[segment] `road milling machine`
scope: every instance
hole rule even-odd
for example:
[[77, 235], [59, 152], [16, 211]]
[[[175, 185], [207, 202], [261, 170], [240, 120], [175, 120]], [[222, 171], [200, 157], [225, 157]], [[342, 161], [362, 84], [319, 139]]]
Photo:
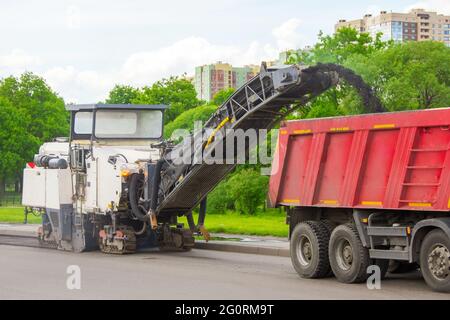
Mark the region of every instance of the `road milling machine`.
[[[117, 254], [132, 253], [140, 246], [157, 246], [164, 249], [189, 250], [194, 244], [194, 235], [199, 234], [209, 237], [204, 227], [207, 194], [236, 166], [236, 160], [217, 163], [207, 160], [215, 157], [216, 153], [225, 149], [227, 140], [236, 138], [228, 136], [240, 128], [244, 132], [249, 129], [272, 129], [288, 115], [343, 80], [356, 88], [365, 104], [368, 112], [382, 112], [382, 106], [361, 78], [349, 70], [333, 64], [321, 64], [311, 67], [297, 65], [269, 68], [263, 63], [259, 74], [246, 83], [215, 111], [201, 129], [195, 131], [178, 144], [163, 139], [163, 117], [166, 105], [67, 105], [71, 115], [70, 138], [58, 138], [41, 146], [39, 152], [24, 170], [23, 203], [28, 209], [42, 212], [42, 225], [37, 233], [42, 246], [78, 252], [99, 249], [104, 252]], [[246, 140], [244, 149], [236, 148], [228, 158], [248, 157], [250, 152], [255, 146], [255, 141]], [[178, 224], [178, 217], [187, 216], [188, 225]], [[199, 206], [198, 221], [194, 221], [192, 211]], [[195, 161], [199, 154], [202, 161]]]

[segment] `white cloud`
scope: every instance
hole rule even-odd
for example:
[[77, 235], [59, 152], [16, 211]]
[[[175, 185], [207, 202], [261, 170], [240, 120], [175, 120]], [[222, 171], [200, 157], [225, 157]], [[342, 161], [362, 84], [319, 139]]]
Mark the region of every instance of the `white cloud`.
[[299, 28], [301, 24], [301, 20], [294, 18], [288, 20], [281, 25], [273, 29], [272, 34], [276, 38], [277, 46], [279, 50], [293, 49], [298, 48], [304, 46], [304, 38], [300, 32]]
[[407, 7], [405, 10], [406, 11], [419, 8], [424, 9], [442, 14], [450, 15], [450, 1], [448, 0], [424, 0], [413, 4]]
[[41, 64], [41, 60], [38, 57], [28, 54], [22, 50], [18, 49], [14, 49], [9, 53], [5, 55], [0, 55], [0, 67], [7, 69], [13, 69], [13, 70], [30, 68]]
[[[299, 48], [304, 42], [299, 30], [300, 20], [296, 19], [291, 19], [272, 30], [273, 40], [266, 43], [254, 41], [247, 46], [227, 45], [212, 43], [201, 37], [187, 37], [168, 46], [149, 51], [136, 52], [128, 56], [122, 64], [105, 72], [100, 72], [93, 70], [83, 70], [71, 65], [63, 66], [50, 66], [40, 68], [37, 73], [42, 75], [47, 81], [50, 86], [64, 98], [66, 102], [83, 103], [90, 103], [104, 100], [107, 96], [110, 89], [116, 84], [127, 84], [135, 86], [148, 85], [162, 78], [185, 73], [192, 76], [196, 66], [213, 63], [219, 61], [227, 62], [237, 66], [252, 64], [259, 64], [263, 61], [273, 60], [277, 58], [279, 52], [286, 49]], [[39, 62], [38, 58], [26, 55], [23, 51], [16, 50], [10, 55], [0, 57], [0, 65], [5, 64], [10, 66], [31, 67]]]
[[204, 38], [196, 37], [188, 37], [169, 46], [152, 51], [143, 52], [132, 54], [125, 62], [120, 72], [122, 82], [132, 83], [140, 85], [155, 81], [165, 76], [176, 75], [184, 73], [192, 74], [196, 66], [222, 61], [231, 63], [237, 65], [241, 65], [255, 63], [259, 64], [263, 60], [273, 59], [276, 51], [269, 45], [262, 45], [257, 42], [253, 42], [246, 48], [230, 45], [213, 44]]
[[67, 66], [65, 67], [55, 67], [44, 72], [43, 76], [49, 85], [64, 98], [67, 103], [86, 103], [99, 102], [105, 98], [109, 89], [114, 85], [115, 81], [110, 75], [102, 75], [92, 70], [80, 71], [76, 70], [73, 66]]
[[81, 28], [81, 12], [79, 7], [77, 6], [72, 5], [67, 8], [66, 13], [66, 25], [68, 29], [76, 30]]

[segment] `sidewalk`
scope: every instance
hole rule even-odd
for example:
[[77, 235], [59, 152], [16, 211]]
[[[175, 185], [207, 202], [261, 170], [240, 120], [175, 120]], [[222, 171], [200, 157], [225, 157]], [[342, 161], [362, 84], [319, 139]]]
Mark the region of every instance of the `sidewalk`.
[[[220, 234], [210, 234], [214, 238], [221, 238], [224, 240], [212, 240], [208, 242], [204, 240], [196, 240], [195, 249], [211, 250], [242, 253], [289, 257], [289, 241], [285, 238], [262, 236], [261, 237], [253, 236], [229, 234]], [[33, 224], [23, 225], [25, 224], [0, 224], [0, 235], [30, 237], [36, 237], [39, 225]]]

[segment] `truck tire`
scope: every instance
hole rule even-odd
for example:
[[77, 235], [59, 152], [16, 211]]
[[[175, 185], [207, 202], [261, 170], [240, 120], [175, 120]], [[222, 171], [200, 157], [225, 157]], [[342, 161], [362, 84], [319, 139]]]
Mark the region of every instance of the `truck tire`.
[[320, 220], [327, 228], [330, 234], [330, 236], [332, 232], [337, 225], [336, 223], [330, 220]]
[[[320, 220], [327, 228], [330, 236], [334, 229], [338, 224], [330, 220], [326, 219], [324, 220]], [[333, 277], [334, 275], [332, 270], [330, 266], [328, 274], [327, 273], [326, 277]]]
[[436, 229], [429, 232], [425, 237], [421, 245], [420, 260], [420, 268], [423, 276], [426, 282], [434, 291], [443, 292], [450, 292], [450, 239], [441, 229]]
[[330, 272], [330, 266], [328, 256], [328, 246], [330, 234], [327, 227], [321, 221], [305, 221], [296, 225], [292, 233], [290, 243], [290, 253], [293, 267], [302, 278], [322, 278], [328, 276]]
[[363, 282], [368, 278], [367, 269], [371, 264], [372, 260], [370, 259], [368, 249], [363, 246], [355, 226], [352, 224], [343, 224], [336, 227], [330, 237], [329, 252], [330, 264], [334, 274], [339, 281], [345, 283], [358, 283]]

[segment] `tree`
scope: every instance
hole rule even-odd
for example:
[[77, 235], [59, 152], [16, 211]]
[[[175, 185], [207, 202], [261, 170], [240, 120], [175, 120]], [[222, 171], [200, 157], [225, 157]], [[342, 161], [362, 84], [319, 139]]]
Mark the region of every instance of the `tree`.
[[108, 104], [131, 104], [134, 100], [138, 98], [139, 94], [139, 89], [137, 89], [131, 86], [127, 85], [115, 85], [113, 89], [109, 92], [109, 95], [105, 102]]
[[20, 112], [15, 108], [11, 104], [7, 99], [0, 97], [0, 121], [1, 125], [0, 132], [0, 198], [2, 197], [5, 191], [5, 180], [14, 177], [16, 173], [16, 170], [22, 161], [22, 154], [23, 142], [28, 140], [26, 136], [26, 132], [21, 125], [20, 116]]
[[225, 89], [221, 90], [215, 94], [211, 103], [217, 106], [221, 106], [235, 91], [235, 89], [233, 88], [227, 88], [229, 89]]
[[31, 160], [43, 142], [50, 141], [55, 137], [68, 135], [69, 122], [68, 113], [65, 109], [64, 101], [53, 92], [43, 79], [31, 73], [24, 73], [19, 78], [11, 77], [0, 80], [0, 124], [0, 156], [1, 160], [0, 169], [0, 184], [4, 186], [5, 179], [21, 179], [22, 171], [26, 162]]
[[413, 109], [419, 109], [447, 107], [450, 100], [450, 48], [441, 43], [432, 41], [410, 42], [394, 45], [382, 51], [366, 56], [356, 55], [351, 57], [345, 62], [346, 66], [353, 69], [376, 89], [385, 106], [391, 111]]
[[170, 107], [165, 111], [164, 120], [164, 124], [174, 120], [179, 115], [185, 111], [201, 105], [201, 101], [197, 99], [197, 94], [193, 85], [189, 80], [177, 77], [169, 77], [171, 78], [159, 80], [151, 86], [147, 86], [142, 88], [138, 97], [132, 100], [133, 103], [142, 104], [164, 104]]
[[176, 119], [164, 126], [164, 135], [166, 138], [170, 138], [175, 129], [185, 129], [191, 131], [194, 129], [194, 122], [199, 121], [206, 122], [217, 108], [215, 105], [206, 105], [200, 106], [188, 110], [180, 114]]
[[294, 63], [300, 62], [311, 65], [321, 62], [322, 63], [335, 63], [342, 64], [351, 56], [356, 54], [366, 56], [386, 48], [393, 45], [393, 41], [388, 41], [386, 42], [381, 40], [382, 34], [378, 33], [374, 38], [368, 33], [363, 32], [361, 33], [355, 29], [350, 27], [342, 27], [334, 35], [325, 35], [321, 32], [319, 33], [318, 40], [319, 40], [310, 51], [302, 51], [300, 56], [297, 52], [293, 52], [289, 57], [287, 62]]
[[[333, 35], [329, 35], [319, 34], [319, 41], [310, 51], [294, 52], [288, 58], [288, 63], [300, 63], [309, 65], [313, 65], [319, 63], [334, 63], [346, 65], [346, 61], [355, 56], [368, 57], [377, 52], [380, 52], [394, 45], [392, 41], [384, 42], [381, 39], [381, 32], [374, 37], [367, 33], [360, 33], [353, 28], [344, 27], [340, 29]], [[289, 118], [299, 117], [304, 118], [309, 118], [340, 115], [360, 113], [366, 111], [355, 90], [344, 82], [340, 82], [338, 86], [330, 89], [312, 101], [297, 113]]]
[[42, 78], [28, 72], [21, 75], [20, 78], [10, 77], [4, 79], [0, 81], [0, 96], [5, 98], [21, 112], [21, 123], [31, 135], [39, 139], [40, 144], [57, 136], [67, 136], [69, 125], [69, 115], [65, 108], [64, 100], [55, 94]]

